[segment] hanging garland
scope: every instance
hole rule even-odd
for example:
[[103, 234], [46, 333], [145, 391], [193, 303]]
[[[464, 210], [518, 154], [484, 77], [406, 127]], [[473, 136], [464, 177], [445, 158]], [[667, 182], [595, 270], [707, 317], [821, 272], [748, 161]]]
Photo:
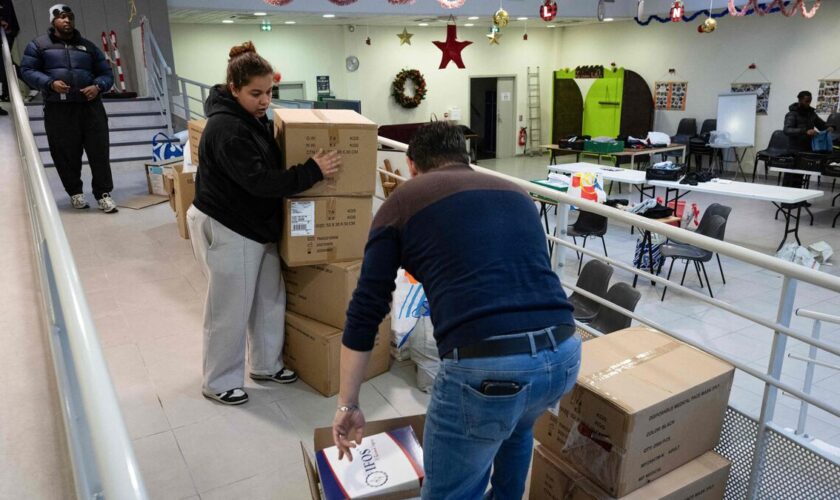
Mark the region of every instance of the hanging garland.
[[338, 6], [346, 6], [354, 3], [358, 0], [328, 0], [332, 3]]
[[415, 3], [415, 0], [388, 0], [388, 4], [389, 3], [393, 5], [411, 5]]
[[[426, 82], [422, 74], [417, 69], [404, 69], [398, 73], [392, 84], [392, 95], [401, 107], [409, 109], [418, 107], [424, 99], [427, 92]], [[410, 97], [405, 94], [405, 85], [408, 79], [414, 83], [414, 95]]]
[[265, 3], [274, 6], [283, 6], [289, 4], [293, 0], [264, 0]]
[[[785, 17], [793, 17], [799, 9], [803, 17], [809, 19], [815, 16], [821, 5], [821, 0], [815, 0], [811, 10], [807, 8], [803, 0], [796, 0], [787, 2], [782, 0], [776, 0], [763, 4], [759, 4], [757, 0], [750, 0], [739, 10], [734, 4], [734, 0], [729, 0], [728, 5], [728, 11], [732, 16], [740, 17], [745, 16], [751, 10], [761, 16], [768, 14], [774, 9], [778, 9]], [[787, 5], [791, 8], [786, 9]]]
[[[700, 10], [702, 11], [697, 11], [690, 15], [683, 15], [682, 20], [686, 22], [691, 22], [699, 16], [706, 16], [717, 19], [730, 15], [728, 10], [723, 10], [720, 12], [714, 12], [710, 10]], [[657, 15], [652, 15], [644, 21], [640, 20], [638, 17], [634, 18], [638, 25], [643, 26], [648, 26], [651, 22], [655, 20], [662, 24], [672, 22], [671, 17], [663, 18]], [[764, 6], [765, 14], [780, 12], [782, 11], [782, 7], [771, 7], [766, 3], [760, 5]], [[785, 0], [784, 5], [795, 4], [803, 0]], [[744, 15], [752, 15], [756, 12], [752, 10]]]
[[466, 0], [437, 0], [441, 7], [448, 9], [454, 9], [459, 8], [463, 6]]

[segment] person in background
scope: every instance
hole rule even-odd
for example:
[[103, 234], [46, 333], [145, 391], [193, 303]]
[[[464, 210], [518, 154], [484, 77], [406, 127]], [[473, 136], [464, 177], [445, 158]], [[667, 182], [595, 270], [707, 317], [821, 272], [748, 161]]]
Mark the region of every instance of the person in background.
[[[798, 101], [790, 106], [784, 121], [784, 133], [789, 137], [791, 150], [797, 152], [811, 152], [811, 138], [817, 134], [819, 130], [823, 130], [827, 128], [826, 122], [819, 117], [814, 108], [811, 107], [812, 95], [810, 91], [801, 91], [798, 95]], [[833, 127], [827, 127], [833, 132]]]
[[193, 250], [209, 283], [204, 313], [203, 367], [203, 396], [223, 404], [236, 405], [247, 402], [249, 396], [243, 389], [247, 338], [251, 379], [286, 384], [297, 380], [296, 374], [282, 365], [286, 297], [278, 249], [283, 227], [283, 198], [299, 193], [338, 171], [341, 161], [337, 153], [320, 151], [303, 164], [284, 169], [282, 165], [283, 153], [273, 137], [272, 125], [267, 116], [270, 103], [274, 72], [270, 64], [257, 53], [252, 43], [248, 42], [230, 49], [226, 84], [213, 86], [205, 103], [205, 113], [208, 118], [199, 146], [200, 163], [196, 178], [196, 196], [186, 215]]
[[419, 129], [408, 147], [407, 162], [412, 178], [392, 194], [375, 215], [366, 247], [361, 275], [348, 310], [340, 362], [340, 393], [332, 433], [341, 457], [362, 440], [365, 418], [359, 404], [359, 393], [379, 324], [388, 312], [398, 267], [402, 266], [423, 284], [429, 303], [441, 363], [432, 394], [424, 430], [424, 499], [481, 499], [490, 479], [493, 499], [522, 499], [533, 449], [533, 426], [537, 418], [574, 386], [580, 363], [580, 338], [575, 333], [572, 308], [550, 263], [544, 232], [535, 205], [527, 193], [510, 182], [471, 170], [462, 131], [446, 122], [434, 122]]
[[[5, 31], [9, 49], [13, 47], [15, 39], [19, 32], [20, 28], [11, 0], [0, 0], [0, 28]], [[9, 102], [10, 98], [9, 85], [6, 75], [4, 58], [0, 57], [0, 85], [2, 85], [2, 89], [0, 89], [0, 101]], [[8, 115], [8, 112], [0, 107], [0, 116]]]
[[50, 152], [64, 188], [70, 197], [73, 208], [80, 209], [90, 208], [83, 193], [83, 183], [81, 177], [83, 151], [87, 154], [92, 176], [92, 191], [100, 209], [107, 213], [117, 213], [119, 208], [109, 194], [113, 189], [110, 154], [108, 119], [100, 94], [113, 87], [113, 76], [110, 65], [100, 49], [75, 29], [75, 16], [71, 8], [64, 4], [56, 4], [49, 9], [51, 27], [48, 33], [35, 39], [27, 45], [21, 63], [21, 76], [31, 88], [40, 90], [44, 98], [44, 120]]

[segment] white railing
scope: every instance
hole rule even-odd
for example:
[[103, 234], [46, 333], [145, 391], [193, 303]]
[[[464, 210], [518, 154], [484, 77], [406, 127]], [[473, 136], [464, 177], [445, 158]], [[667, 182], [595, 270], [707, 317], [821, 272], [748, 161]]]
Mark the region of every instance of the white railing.
[[140, 22], [144, 52], [148, 90], [150, 94], [159, 104], [161, 114], [167, 127], [167, 132], [170, 137], [173, 133], [172, 120], [172, 105], [169, 90], [169, 77], [173, 75], [173, 71], [167, 62], [151, 29], [147, 20], [144, 16]]
[[[808, 405], [813, 405], [840, 419], [840, 409], [810, 394], [810, 376], [802, 389], [780, 381], [788, 336], [811, 346], [808, 374], [812, 372], [818, 348], [840, 357], [840, 346], [819, 340], [819, 321], [840, 321], [839, 317], [799, 310], [799, 315], [817, 320], [815, 335], [805, 335], [790, 328], [797, 283], [800, 281], [840, 293], [840, 278], [800, 266], [726, 242], [714, 239], [601, 204], [571, 197], [564, 193], [472, 164], [476, 171], [503, 178], [538, 196], [556, 202], [558, 207], [555, 224], [558, 237], [547, 234], [547, 239], [554, 243], [551, 258], [555, 270], [561, 275], [567, 249], [571, 249], [660, 284], [719, 309], [766, 327], [774, 331], [770, 361], [766, 372], [760, 371], [725, 353], [698, 342], [673, 329], [611, 303], [572, 284], [564, 282], [563, 286], [590, 299], [728, 362], [745, 373], [762, 381], [765, 387], [759, 416], [755, 452], [749, 465], [749, 484], [744, 488], [750, 498], [758, 498], [761, 489], [770, 431], [780, 434], [833, 464], [840, 475], [840, 457], [828, 455], [819, 447], [803, 437]], [[718, 299], [714, 299], [678, 284], [572, 243], [567, 238], [568, 214], [570, 205], [607, 217], [611, 222], [618, 222], [655, 233], [757, 266], [781, 274], [784, 278], [775, 319], [768, 319]], [[796, 433], [790, 434], [772, 422], [779, 389], [801, 401], [800, 422]], [[380, 137], [379, 144], [397, 152], [406, 152], [407, 145]], [[378, 173], [403, 182], [407, 179], [379, 167]], [[584, 323], [579, 328], [594, 336], [602, 335]]]
[[105, 498], [112, 499], [143, 500], [148, 497], [130, 441], [72, 254], [36, 145], [21, 96], [4, 31], [0, 30], [3, 60], [10, 91], [12, 112], [20, 149], [42, 297], [52, 355], [74, 477], [77, 499]]

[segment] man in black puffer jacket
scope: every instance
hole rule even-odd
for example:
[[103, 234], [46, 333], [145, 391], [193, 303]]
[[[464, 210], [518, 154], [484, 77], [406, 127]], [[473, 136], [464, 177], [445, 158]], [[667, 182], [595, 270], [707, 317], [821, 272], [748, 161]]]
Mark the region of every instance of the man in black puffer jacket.
[[113, 87], [113, 76], [110, 65], [101, 51], [75, 29], [75, 15], [67, 5], [57, 4], [50, 8], [51, 27], [48, 34], [38, 37], [27, 45], [21, 63], [21, 76], [31, 88], [40, 90], [44, 97], [44, 117], [50, 152], [64, 187], [71, 199], [72, 207], [79, 209], [89, 208], [83, 193], [81, 175], [83, 150], [87, 154], [92, 174], [92, 189], [100, 209], [108, 213], [117, 213], [117, 206], [110, 196], [113, 184], [109, 160], [109, 135], [107, 115], [99, 94]]
[[791, 105], [784, 121], [784, 133], [789, 137], [790, 143], [790, 149], [797, 152], [811, 152], [811, 139], [817, 132], [816, 128], [822, 130], [826, 129], [826, 122], [821, 119], [817, 114], [814, 108], [810, 107], [812, 100], [812, 94], [808, 91], [803, 91], [798, 94], [798, 102]]

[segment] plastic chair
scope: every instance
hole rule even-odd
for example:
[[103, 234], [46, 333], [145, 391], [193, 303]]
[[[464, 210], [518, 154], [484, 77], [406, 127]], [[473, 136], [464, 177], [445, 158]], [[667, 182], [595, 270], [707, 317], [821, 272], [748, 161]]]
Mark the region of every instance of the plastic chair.
[[[660, 250], [663, 257], [672, 259], [666, 279], [670, 280], [675, 261], [679, 259], [685, 260], [686, 264], [680, 285], [683, 285], [686, 277], [689, 262], [693, 262], [702, 289], [704, 286], [704, 281], [703, 277], [705, 277], [705, 283], [711, 297], [714, 298], [706, 270], [705, 263], [710, 261], [715, 253], [689, 244], [668, 242], [662, 245]], [[726, 220], [719, 215], [710, 215], [708, 224], [705, 229], [705, 235], [722, 241], [724, 235]], [[663, 291], [661, 299], [663, 302], [665, 297], [668, 287], [666, 286]], [[701, 278], [701, 269], [703, 276]]]
[[[676, 135], [670, 137], [672, 144], [679, 144], [684, 145], [688, 148], [691, 139], [697, 136], [697, 126], [696, 119], [692, 118], [684, 118], [679, 121]], [[664, 159], [672, 157], [677, 158], [682, 156], [676, 151], [670, 151], [662, 154]], [[686, 161], [688, 161], [689, 157], [686, 150]]]
[[688, 163], [690, 164], [690, 157], [692, 154], [697, 162], [697, 170], [702, 169], [702, 158], [708, 156], [711, 166], [714, 154], [722, 155], [720, 151], [710, 147], [709, 144], [711, 132], [716, 130], [716, 119], [707, 119], [703, 121], [699, 135], [693, 138], [689, 142], [689, 159]]
[[[695, 233], [706, 236], [713, 237], [710, 231], [710, 222], [715, 215], [722, 217], [724, 220], [724, 225], [721, 231], [721, 235], [720, 239], [723, 240], [725, 236], [726, 224], [733, 208], [716, 203], [713, 203], [705, 210], [696, 230]], [[719, 268], [723, 284], [726, 284], [725, 278], [719, 254], [715, 253]], [[687, 245], [687, 244], [674, 240], [668, 242], [677, 245]]]
[[[568, 226], [567, 235], [572, 237], [575, 244], [577, 244], [576, 237], [582, 237], [583, 241], [582, 245], [585, 249], [586, 242], [589, 237], [597, 237], [601, 238], [605, 256], [608, 256], [604, 236], [606, 234], [608, 226], [608, 218], [594, 213], [581, 210], [577, 219], [574, 223]], [[579, 263], [579, 275], [582, 267], [583, 254], [578, 251]]]
[[[592, 328], [606, 334], [627, 328], [631, 325], [632, 318], [601, 304], [597, 314], [590, 324]], [[628, 284], [623, 282], [612, 285], [606, 295], [605, 300], [625, 309], [633, 313], [635, 308], [641, 297], [641, 293]]]
[[[599, 297], [605, 297], [611, 276], [613, 272], [612, 267], [598, 260], [590, 260], [583, 268], [577, 280], [576, 286], [590, 293]], [[595, 301], [574, 291], [568, 298], [574, 307], [574, 318], [579, 321], [584, 322], [589, 322], [596, 316], [600, 305]]]
[[785, 134], [783, 130], [777, 130], [773, 132], [767, 148], [756, 153], [752, 178], [752, 181], [755, 182], [757, 171], [758, 161], [764, 161], [765, 180], [768, 176], [768, 168], [772, 166], [792, 168], [795, 166], [795, 157], [790, 150], [789, 137]]

